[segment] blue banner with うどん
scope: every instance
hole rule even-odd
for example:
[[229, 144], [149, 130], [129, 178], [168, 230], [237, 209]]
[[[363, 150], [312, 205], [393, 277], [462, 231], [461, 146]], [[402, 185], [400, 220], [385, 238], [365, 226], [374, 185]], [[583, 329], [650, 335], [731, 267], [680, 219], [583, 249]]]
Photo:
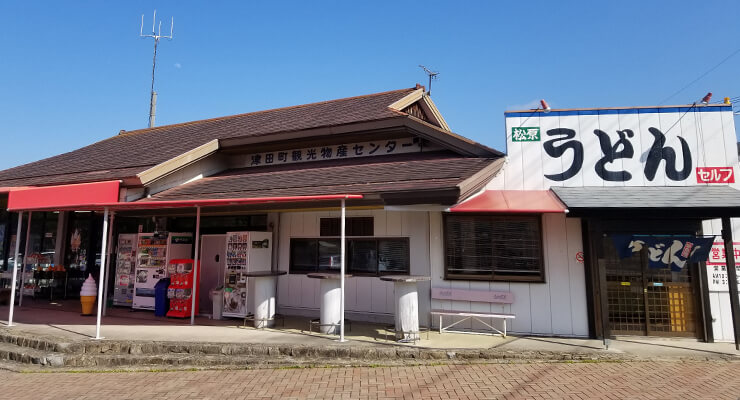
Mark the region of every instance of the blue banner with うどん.
[[649, 268], [666, 268], [670, 267], [672, 271], [678, 272], [683, 270], [688, 262], [696, 262], [707, 261], [714, 241], [714, 236], [705, 237], [687, 236], [657, 236], [639, 235], [620, 234], [611, 236], [618, 254], [620, 258], [626, 258], [640, 252], [644, 247], [647, 251]]

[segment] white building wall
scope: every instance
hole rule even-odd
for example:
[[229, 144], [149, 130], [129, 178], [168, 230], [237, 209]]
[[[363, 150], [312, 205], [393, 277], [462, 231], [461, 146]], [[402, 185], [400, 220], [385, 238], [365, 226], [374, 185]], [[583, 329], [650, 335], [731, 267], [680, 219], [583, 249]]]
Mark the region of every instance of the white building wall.
[[[507, 162], [502, 171], [487, 185], [487, 189], [508, 190], [541, 190], [556, 186], [574, 187], [589, 186], [661, 186], [722, 185], [722, 183], [697, 183], [696, 167], [732, 167], [735, 183], [725, 183], [740, 190], [740, 182], [736, 131], [731, 108], [711, 109], [699, 106], [688, 111], [684, 108], [625, 110], [583, 110], [575, 112], [530, 113], [506, 114]], [[665, 174], [665, 161], [661, 162], [654, 179], [650, 181], [644, 174], [645, 164], [654, 139], [648, 130], [651, 126], [658, 129], [666, 135], [666, 146], [675, 150], [679, 169], [684, 163], [679, 137], [686, 141], [692, 157], [692, 172], [686, 180], [671, 181]], [[566, 220], [567, 228], [554, 224], [553, 216], [545, 216], [544, 233], [549, 292], [549, 299], [561, 304], [564, 296], [560, 291], [570, 289], [556, 277], [552, 282], [552, 264], [560, 265], [562, 243], [553, 247], [565, 235], [568, 247], [582, 248], [581, 237], [571, 235], [571, 219]], [[635, 156], [618, 159], [608, 165], [608, 169], [615, 171], [622, 169], [631, 173], [631, 180], [624, 182], [611, 182], [603, 180], [596, 174], [594, 166], [603, 155], [598, 138], [593, 132], [598, 129], [606, 132], [614, 145], [618, 139], [617, 130], [631, 129], [635, 135], [630, 140]], [[557, 128], [566, 128], [575, 130], [574, 139], [582, 144], [584, 151], [583, 164], [578, 174], [564, 181], [550, 181], [545, 175], [563, 172], [572, 165], [574, 151], [568, 150], [560, 157], [550, 157], [542, 145], [551, 138], [546, 131]], [[734, 341], [728, 289], [710, 290], [709, 295], [714, 337], [717, 341]], [[512, 140], [512, 128], [539, 127], [541, 139], [537, 141], [521, 142]], [[531, 333], [539, 333], [548, 327], [547, 319], [538, 315], [543, 311], [530, 306], [532, 312]], [[717, 234], [716, 243], [722, 241], [720, 219], [703, 222], [704, 234]], [[543, 288], [530, 283], [529, 300], [547, 301], [548, 297]], [[740, 246], [740, 220], [733, 219], [733, 239]], [[582, 310], [571, 309], [573, 321], [586, 319], [585, 303]], [[710, 279], [712, 271], [704, 269], [700, 279]], [[561, 321], [554, 322], [557, 317], [553, 313], [552, 330], [554, 334]], [[526, 313], [527, 305], [523, 303], [512, 307], [512, 313], [517, 306]], [[527, 323], [523, 328], [517, 315], [516, 330], [527, 329]], [[511, 283], [512, 292], [519, 293], [519, 284]]]
[[[430, 275], [429, 212], [370, 210], [347, 210], [347, 217], [374, 217], [374, 237], [408, 237], [410, 249], [410, 273], [416, 275]], [[366, 321], [376, 321], [392, 323], [394, 314], [394, 300], [393, 283], [380, 280], [376, 277], [363, 277], [359, 276], [345, 279], [345, 301], [347, 318]], [[320, 305], [320, 280], [307, 278], [305, 274], [289, 274], [278, 278], [278, 306], [282, 313], [312, 316], [318, 316]], [[320, 218], [331, 217], [340, 217], [340, 211], [317, 211], [315, 212], [286, 212], [280, 214], [278, 268], [282, 271], [289, 271], [291, 238], [314, 238], [319, 237]], [[429, 282], [420, 282], [419, 287], [419, 308], [420, 324], [428, 326], [429, 321], [429, 312], [430, 286]]]
[[[472, 290], [513, 292], [515, 301], [511, 304], [496, 304], [480, 302], [437, 300], [432, 300], [432, 308], [463, 311], [496, 312], [516, 314], [516, 318], [507, 325], [510, 332], [523, 334], [570, 336], [588, 336], [588, 325], [586, 287], [584, 264], [577, 261], [575, 255], [582, 250], [580, 219], [566, 219], [564, 214], [547, 214], [543, 216], [543, 245], [546, 279], [546, 283], [500, 282], [444, 279], [443, 226], [441, 213], [431, 213], [432, 261], [432, 287]], [[470, 323], [457, 325], [465, 329], [485, 329], [479, 323]], [[432, 321], [433, 325], [437, 327], [438, 321]]]

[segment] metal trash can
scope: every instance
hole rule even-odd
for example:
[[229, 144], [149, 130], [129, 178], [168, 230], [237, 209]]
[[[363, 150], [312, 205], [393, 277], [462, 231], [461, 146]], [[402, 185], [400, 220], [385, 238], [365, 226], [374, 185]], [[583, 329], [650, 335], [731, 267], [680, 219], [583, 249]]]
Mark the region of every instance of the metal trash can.
[[166, 315], [169, 310], [169, 300], [167, 296], [168, 288], [170, 284], [170, 278], [163, 278], [158, 281], [155, 285], [154, 289], [155, 295], [155, 316], [162, 317], [166, 316]]
[[223, 298], [223, 286], [210, 290], [210, 294], [213, 306], [212, 319], [217, 320], [222, 320]]

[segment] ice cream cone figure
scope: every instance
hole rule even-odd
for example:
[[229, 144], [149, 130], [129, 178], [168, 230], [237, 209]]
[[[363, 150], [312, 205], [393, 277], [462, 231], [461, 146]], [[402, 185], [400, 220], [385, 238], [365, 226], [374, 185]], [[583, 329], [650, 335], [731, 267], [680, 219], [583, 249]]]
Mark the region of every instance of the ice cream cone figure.
[[82, 286], [80, 294], [80, 298], [82, 309], [82, 315], [92, 315], [97, 294], [97, 289], [95, 281], [90, 274], [88, 277], [84, 282]]

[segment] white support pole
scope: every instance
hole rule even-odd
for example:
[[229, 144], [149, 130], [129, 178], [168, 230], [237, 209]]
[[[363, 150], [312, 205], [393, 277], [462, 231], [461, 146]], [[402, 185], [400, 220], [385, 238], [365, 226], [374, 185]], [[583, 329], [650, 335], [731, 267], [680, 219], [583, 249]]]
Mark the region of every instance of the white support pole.
[[196, 301], [196, 294], [199, 288], [198, 282], [199, 253], [200, 224], [200, 216], [201, 210], [200, 206], [196, 206], [196, 219], [195, 242], [194, 262], [193, 285], [193, 289], [191, 293], [192, 300], [191, 307], [191, 317], [190, 324], [194, 326], [195, 311], [197, 306]]
[[345, 329], [345, 320], [344, 316], [345, 312], [345, 230], [346, 214], [345, 199], [341, 199], [341, 224], [340, 267], [340, 289], [341, 293], [340, 308], [340, 343], [345, 341], [344, 333]]
[[[110, 226], [108, 236], [107, 249], [103, 248], [102, 251], [106, 252], [107, 256], [105, 259], [105, 277], [109, 277], [110, 268], [111, 252], [112, 245], [113, 241], [113, 230], [115, 218], [115, 211], [111, 211]], [[103, 308], [102, 315], [106, 316], [107, 312], [108, 296], [108, 284], [104, 282], [105, 283], [103, 299]]]
[[33, 212], [29, 211], [28, 215], [25, 247], [24, 252], [21, 264], [21, 286], [19, 299], [18, 303], [20, 308], [22, 306], [23, 292], [23, 287], [25, 280], [25, 272], [27, 260], [29, 256], [30, 237], [32, 213]]
[[98, 299], [96, 323], [96, 334], [95, 339], [103, 339], [100, 335], [102, 308], [103, 288], [105, 280], [105, 270], [104, 266], [106, 263], [106, 253], [108, 238], [108, 219], [109, 211], [107, 207], [104, 210], [102, 238], [101, 265], [98, 283], [98, 293], [97, 297]]
[[[20, 238], [22, 226], [22, 221], [23, 213], [21, 210], [18, 214], [17, 230], [15, 246], [14, 253], [14, 266], [12, 276], [12, 281], [10, 303], [9, 309], [8, 326], [13, 326], [13, 318], [15, 298], [15, 293], [17, 281], [18, 260], [18, 256], [20, 243]], [[22, 287], [21, 292], [22, 294]]]

